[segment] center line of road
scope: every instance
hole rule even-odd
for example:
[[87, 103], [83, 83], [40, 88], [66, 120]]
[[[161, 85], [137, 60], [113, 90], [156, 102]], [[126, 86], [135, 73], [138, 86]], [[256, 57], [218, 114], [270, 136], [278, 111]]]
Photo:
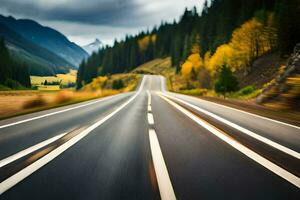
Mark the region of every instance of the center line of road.
[[147, 90], [148, 102], [148, 106], [152, 105], [151, 104], [151, 95], [149, 91], [150, 90]]
[[66, 133], [60, 134], [44, 141], [37, 144], [21, 151], [8, 157], [4, 159], [0, 160], [0, 168], [10, 163], [35, 151], [42, 148], [43, 147], [61, 138], [67, 134], [67, 131]]
[[120, 111], [136, 98], [140, 93], [143, 87], [144, 83], [144, 77], [143, 79], [141, 85], [138, 91], [127, 101], [112, 112], [86, 129], [69, 140], [57, 148], [53, 150], [35, 162], [21, 170], [17, 173], [8, 178], [2, 182], [0, 184], [0, 195], [33, 173], [51, 161], [69, 148], [75, 144], [90, 133], [92, 131], [109, 119], [119, 112]]
[[151, 112], [152, 111], [151, 106], [151, 95], [149, 91], [150, 90], [147, 90], [148, 102], [148, 112]]
[[150, 147], [152, 155], [153, 162], [157, 180], [159, 188], [160, 194], [162, 200], [175, 200], [176, 198], [170, 179], [168, 171], [162, 154], [158, 139], [156, 133], [154, 129], [150, 129], [149, 132]]
[[152, 113], [149, 113], [147, 114], [148, 118], [148, 123], [151, 125], [155, 124], [154, 123], [154, 119]]
[[255, 133], [232, 122], [221, 117], [216, 115], [215, 114], [201, 108], [187, 102], [172, 96], [167, 95], [162, 93], [160, 93], [160, 94], [164, 96], [172, 99], [190, 107], [203, 113], [217, 120], [234, 128], [262, 142], [279, 150], [285, 153], [298, 159], [300, 159], [300, 153], [297, 152], [284, 146], [269, 139]]
[[300, 188], [300, 178], [291, 173], [277, 165], [266, 159], [250, 149], [238, 142], [214, 127], [206, 122], [202, 120], [184, 108], [173, 102], [167, 98], [161, 95], [159, 95], [160, 97], [187, 116], [195, 122], [228, 144], [248, 157], [263, 166], [271, 171], [299, 188]]

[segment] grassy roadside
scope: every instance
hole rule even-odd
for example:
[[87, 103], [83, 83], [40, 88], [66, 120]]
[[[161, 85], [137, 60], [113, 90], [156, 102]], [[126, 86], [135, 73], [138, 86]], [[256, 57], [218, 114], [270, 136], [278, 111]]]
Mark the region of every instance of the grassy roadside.
[[[133, 77], [126, 75], [117, 75], [106, 80], [107, 84], [105, 88], [98, 84], [96, 80], [79, 91], [70, 90], [50, 91], [29, 90], [15, 91], [12, 90], [8, 91], [0, 91], [0, 119], [5, 119], [17, 116], [31, 113], [44, 110], [51, 109], [95, 99], [113, 95], [125, 92], [129, 92], [135, 90], [139, 82], [141, 76], [137, 75]], [[120, 80], [120, 79], [124, 80], [122, 86], [118, 85], [120, 87], [117, 89], [111, 88], [112, 84], [117, 82], [113, 80]]]

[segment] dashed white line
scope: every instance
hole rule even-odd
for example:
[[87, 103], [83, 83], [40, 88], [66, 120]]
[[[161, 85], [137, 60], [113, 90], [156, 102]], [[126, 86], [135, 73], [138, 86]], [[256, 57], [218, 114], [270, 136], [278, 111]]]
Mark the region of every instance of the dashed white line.
[[151, 129], [149, 131], [149, 136], [151, 152], [155, 171], [156, 176], [159, 188], [160, 194], [162, 200], [175, 200], [176, 198], [170, 179], [168, 171], [163, 157], [159, 143], [155, 130]]
[[148, 118], [148, 123], [151, 125], [155, 124], [154, 123], [154, 119], [152, 113], [149, 113], [147, 114]]
[[300, 159], [300, 153], [297, 152], [284, 146], [273, 141], [269, 139], [255, 133], [232, 122], [219, 116], [215, 115], [215, 114], [196, 106], [180, 99], [172, 96], [161, 93], [160, 94], [162, 95], [177, 101], [192, 108], [201, 112], [217, 120], [234, 128], [262, 142], [279, 150], [285, 153], [298, 159]]
[[46, 140], [28, 148], [21, 151], [8, 157], [4, 159], [0, 160], [0, 168], [14, 161], [31, 153], [53, 142], [61, 138], [68, 133], [64, 133], [62, 134], [61, 134]]
[[299, 188], [300, 188], [300, 178], [296, 176], [284, 169], [275, 164], [261, 156], [245, 146], [228, 136], [212, 126], [206, 122], [202, 120], [184, 108], [173, 102], [165, 97], [161, 95], [158, 95], [162, 98], [177, 109], [183, 113], [198, 124], [209, 131], [222, 140], [233, 147], [234, 148], [253, 160], [271, 171]]
[[7, 179], [0, 183], [0, 195], [33, 173], [51, 161], [69, 148], [75, 144], [87, 135], [92, 131], [109, 119], [116, 114], [136, 98], [137, 96], [141, 91], [143, 87], [144, 83], [144, 77], [143, 80], [139, 89], [134, 96], [131, 97], [131, 98], [108, 115], [103, 118], [83, 131], [66, 142], [57, 148], [47, 154], [35, 162], [21, 170]]
[[151, 92], [150, 94], [149, 90], [147, 90], [148, 102], [148, 106], [151, 105]]

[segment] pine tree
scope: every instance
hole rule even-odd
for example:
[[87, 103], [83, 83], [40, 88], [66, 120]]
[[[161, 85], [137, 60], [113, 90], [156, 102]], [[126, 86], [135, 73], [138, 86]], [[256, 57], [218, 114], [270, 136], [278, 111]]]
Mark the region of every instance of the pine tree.
[[5, 42], [3, 38], [0, 38], [0, 84], [4, 84], [6, 80], [12, 78], [12, 72], [10, 67], [10, 63], [11, 64], [8, 50], [5, 44]]
[[223, 65], [221, 68], [218, 79], [215, 84], [215, 91], [224, 95], [225, 98], [226, 93], [230, 92], [235, 91], [238, 89], [238, 83], [237, 79], [233, 74], [229, 67], [227, 65]]

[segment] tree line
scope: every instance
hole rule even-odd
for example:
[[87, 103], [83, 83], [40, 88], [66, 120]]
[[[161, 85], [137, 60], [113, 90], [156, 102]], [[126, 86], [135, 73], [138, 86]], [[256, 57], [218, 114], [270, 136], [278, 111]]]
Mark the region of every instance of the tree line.
[[8, 49], [3, 38], [0, 38], [0, 85], [13, 89], [18, 89], [26, 87], [27, 88], [31, 87], [30, 77], [28, 69], [28, 66], [24, 63], [20, 65], [15, 63], [13, 59], [9, 53]]
[[[127, 36], [123, 41], [115, 41], [114, 46], [107, 46], [101, 49], [82, 62], [79, 69], [77, 80], [77, 87], [80, 88], [85, 84], [91, 82], [93, 78], [102, 75], [127, 72], [130, 71], [139, 65], [156, 58], [171, 56], [172, 66], [176, 67], [178, 73], [182, 71], [187, 59], [193, 54], [192, 59], [196, 58], [198, 53], [204, 63], [206, 58], [211, 59], [220, 66], [224, 64], [218, 59], [220, 54], [225, 53], [229, 54], [233, 47], [238, 50], [239, 39], [243, 39], [243, 34], [247, 29], [255, 30], [253, 34], [262, 33], [266, 34], [271, 33], [271, 35], [265, 35], [259, 38], [259, 47], [253, 46], [252, 52], [250, 56], [243, 51], [244, 61], [245, 67], [250, 66], [252, 61], [263, 53], [273, 50], [280, 50], [283, 54], [287, 54], [291, 52], [294, 45], [299, 42], [300, 28], [300, 17], [298, 2], [297, 0], [253, 0], [249, 1], [233, 0], [206, 0], [203, 6], [203, 9], [200, 14], [195, 7], [191, 10], [186, 9], [178, 22], [174, 20], [174, 22], [170, 23], [162, 22], [160, 26], [154, 27], [152, 31], [141, 32], [134, 36]], [[192, 74], [196, 74], [196, 69], [190, 67]], [[195, 45], [197, 49], [195, 54]], [[244, 46], [247, 46], [246, 41]]]

